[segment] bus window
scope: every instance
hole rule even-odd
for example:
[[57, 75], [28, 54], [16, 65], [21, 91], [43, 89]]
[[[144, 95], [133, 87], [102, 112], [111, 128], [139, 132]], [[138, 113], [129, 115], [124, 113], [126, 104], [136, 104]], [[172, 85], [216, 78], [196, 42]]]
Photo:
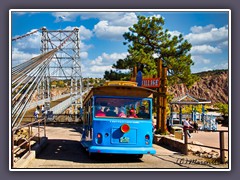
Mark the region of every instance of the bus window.
[[[103, 117], [103, 116], [107, 118], [131, 118], [146, 119], [150, 119], [150, 111], [151, 113], [150, 104], [150, 100], [135, 98], [122, 98], [113, 97], [115, 98], [109, 97], [96, 97], [95, 100], [95, 117]], [[105, 106], [100, 106], [103, 105]]]

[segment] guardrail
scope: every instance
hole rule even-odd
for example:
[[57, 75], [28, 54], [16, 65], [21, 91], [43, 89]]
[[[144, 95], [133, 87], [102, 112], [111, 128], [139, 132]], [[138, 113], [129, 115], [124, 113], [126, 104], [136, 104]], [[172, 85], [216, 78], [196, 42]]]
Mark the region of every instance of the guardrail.
[[[45, 103], [46, 101], [50, 101], [50, 98], [46, 98], [48, 99], [43, 99], [35, 102], [29, 103], [26, 108], [29, 109], [31, 109], [37, 107], [37, 105], [41, 105]], [[70, 96], [70, 93], [66, 94], [65, 94], [51, 97], [51, 101], [56, 101], [56, 100], [64, 98]]]
[[[55, 106], [50, 109], [49, 111], [53, 111], [53, 114], [60, 114], [64, 112], [67, 108], [71, 106], [72, 102], [73, 102], [80, 98], [81, 96], [82, 95], [76, 95], [74, 96], [69, 98]], [[86, 93], [88, 93], [89, 90], [88, 90], [84, 92], [82, 94], [83, 97]]]
[[184, 128], [184, 139], [185, 149], [184, 154], [187, 155], [188, 155], [188, 144], [194, 145], [197, 146], [209, 148], [214, 149], [220, 150], [220, 162], [221, 164], [225, 163], [225, 151], [228, 151], [228, 149], [225, 149], [224, 146], [224, 133], [227, 132], [228, 134], [228, 130], [202, 130], [200, 131], [209, 132], [219, 132], [219, 148], [210, 146], [202, 145], [198, 144], [194, 144], [188, 143], [188, 139], [187, 130], [193, 130], [193, 131], [197, 129], [191, 128]]
[[[18, 127], [12, 129], [12, 146], [11, 151], [12, 167], [14, 167], [14, 158], [19, 150], [23, 150], [27, 151], [26, 153], [30, 154], [31, 148], [31, 141], [36, 141], [39, 145], [40, 143], [41, 137], [47, 137], [46, 136], [46, 119], [44, 118], [40, 119], [37, 119], [36, 121], [22, 125]], [[25, 129], [26, 130], [27, 128], [27, 135], [24, 137], [19, 137], [19, 139], [18, 140], [16, 136], [16, 132], [23, 130], [22, 131]], [[33, 132], [33, 127], [36, 127], [36, 132]], [[41, 136], [41, 132], [43, 132], [43, 135]]]
[[78, 114], [52, 114], [50, 115], [52, 116], [47, 118], [47, 122], [48, 124], [55, 123], [81, 123], [82, 121], [82, 117]]

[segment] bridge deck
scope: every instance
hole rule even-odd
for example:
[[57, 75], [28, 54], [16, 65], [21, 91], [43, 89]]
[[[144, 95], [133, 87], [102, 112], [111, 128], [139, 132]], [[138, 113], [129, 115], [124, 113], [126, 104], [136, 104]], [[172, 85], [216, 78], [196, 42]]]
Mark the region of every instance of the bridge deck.
[[[22, 121], [22, 125], [23, 124], [31, 122], [32, 119], [33, 121], [33, 114], [36, 108], [31, 108], [33, 109], [29, 109], [26, 113]], [[63, 101], [69, 98], [69, 96], [67, 97], [63, 97], [65, 98], [54, 100], [56, 101], [51, 101], [50, 106], [51, 107], [53, 107], [57, 105]]]

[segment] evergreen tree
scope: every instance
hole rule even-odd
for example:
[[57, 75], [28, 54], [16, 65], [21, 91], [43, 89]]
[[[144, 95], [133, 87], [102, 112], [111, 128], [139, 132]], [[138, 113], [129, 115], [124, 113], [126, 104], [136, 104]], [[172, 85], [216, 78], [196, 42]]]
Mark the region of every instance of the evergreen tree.
[[178, 36], [172, 36], [167, 29], [165, 30], [163, 29], [164, 23], [164, 18], [138, 16], [138, 22], [129, 28], [129, 32], [124, 33], [124, 37], [126, 41], [124, 44], [128, 45], [128, 49], [129, 55], [125, 59], [121, 59], [112, 66], [117, 69], [132, 69], [135, 65], [142, 64], [144, 65], [143, 72], [146, 75], [157, 75], [157, 62], [161, 59], [163, 60], [163, 64], [167, 67], [168, 71], [168, 79], [170, 84], [177, 83], [185, 83], [187, 86], [191, 86], [196, 80], [196, 76], [191, 74], [190, 66], [194, 64], [191, 58], [191, 54], [189, 52], [192, 46], [188, 41], [183, 38], [182, 33]]

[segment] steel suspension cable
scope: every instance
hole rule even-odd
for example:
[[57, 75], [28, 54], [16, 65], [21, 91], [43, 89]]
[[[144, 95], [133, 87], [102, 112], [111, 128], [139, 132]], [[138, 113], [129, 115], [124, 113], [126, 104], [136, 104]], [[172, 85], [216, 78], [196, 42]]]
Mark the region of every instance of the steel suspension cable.
[[[24, 71], [23, 69], [24, 73], [23, 72], [17, 75], [14, 75], [16, 76], [12, 78], [15, 80], [12, 81], [12, 85], [15, 85], [13, 84], [18, 83], [17, 86], [16, 84], [12, 90], [12, 92], [16, 90], [25, 80], [27, 80], [28, 77], [29, 79], [29, 75], [28, 75], [31, 71], [42, 63], [45, 59], [49, 57], [49, 54], [48, 56], [43, 59], [40, 59], [41, 61], [38, 60], [38, 62], [34, 62], [34, 65], [32, 66], [28, 66], [30, 67], [25, 70]], [[51, 51], [53, 52], [50, 54], [51, 55], [57, 51], [57, 49]]]
[[[18, 107], [22, 101], [24, 97], [29, 91], [30, 90], [37, 79], [40, 80], [41, 80], [42, 77], [41, 76], [44, 71], [46, 66], [48, 65], [44, 63], [41, 67], [36, 70], [35, 69], [33, 70], [31, 79], [33, 79], [33, 82], [32, 83], [24, 93], [25, 94], [21, 94], [20, 98], [18, 98], [18, 101], [16, 105], [13, 109], [13, 111], [12, 109], [13, 115], [18, 109]], [[21, 90], [25, 89], [23, 87], [20, 91], [21, 93]]]
[[23, 38], [31, 35], [39, 31], [41, 29], [37, 29], [37, 30], [31, 32], [17, 37], [12, 39], [12, 41], [15, 41]]
[[[50, 56], [58, 50], [56, 48], [46, 53], [40, 55], [31, 59], [31, 60], [26, 61], [26, 62], [21, 64], [17, 66], [12, 68], [12, 70], [13, 80], [19, 79], [20, 77], [20, 75], [24, 74], [26, 72], [30, 69], [30, 70], [34, 68], [39, 64], [49, 57]], [[14, 84], [14, 81], [13, 82]]]
[[[16, 124], [16, 122], [21, 114], [23, 114], [20, 120], [19, 119], [19, 124], [21, 123], [22, 119], [25, 114], [27, 110], [26, 108], [25, 108], [28, 102], [32, 96], [32, 95], [36, 89], [38, 85], [42, 80], [43, 76], [48, 65], [51, 60], [51, 58], [49, 58], [48, 62], [44, 63], [45, 64], [32, 75], [34, 75], [33, 78], [34, 78], [33, 82], [28, 88], [24, 94], [25, 95], [27, 95], [30, 90], [29, 97], [28, 95], [25, 104], [20, 104], [20, 102], [22, 102], [24, 96], [19, 100], [18, 104], [14, 107], [12, 115], [12, 116], [16, 118], [13, 121], [12, 126], [15, 126]], [[24, 110], [24, 114], [23, 112]], [[36, 75], [38, 76], [35, 76]]]

